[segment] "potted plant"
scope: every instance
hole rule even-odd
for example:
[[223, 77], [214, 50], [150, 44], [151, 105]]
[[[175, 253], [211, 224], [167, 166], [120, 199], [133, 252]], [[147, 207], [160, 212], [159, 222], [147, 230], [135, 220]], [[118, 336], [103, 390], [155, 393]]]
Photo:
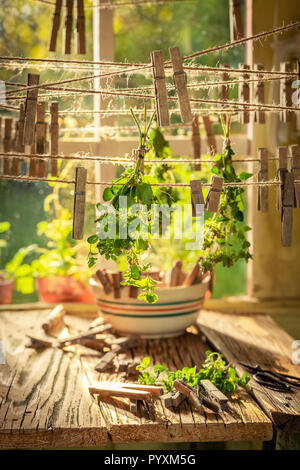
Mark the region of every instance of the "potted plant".
[[[37, 245], [31, 245], [27, 247], [19, 249], [10, 261], [3, 266], [1, 256], [3, 248], [7, 248], [7, 240], [1, 238], [0, 241], [0, 304], [10, 304], [14, 288], [24, 293], [28, 293], [32, 291], [33, 287], [33, 283], [31, 275], [31, 271], [29, 265], [23, 263], [24, 260], [29, 253], [33, 252]], [[10, 228], [10, 222], [0, 222], [0, 234], [7, 233]]]
[[[103, 197], [110, 205], [98, 204], [99, 215], [96, 222], [101, 224], [102, 229], [87, 239], [90, 244], [89, 266], [95, 265], [98, 253], [117, 262], [126, 257], [127, 268], [123, 273], [123, 285], [138, 288], [140, 292], [136, 300], [129, 297], [129, 290], [121, 290], [122, 294], [119, 299], [114, 299], [112, 294], [106, 295], [102, 285], [93, 279], [92, 283], [98, 304], [106, 317], [116, 328], [127, 333], [137, 333], [147, 336], [166, 336], [182, 333], [186, 327], [194, 322], [209, 285], [210, 277], [206, 276], [200, 284], [167, 288], [151, 277], [151, 256], [150, 245], [156, 256], [167, 261], [176, 241], [152, 240], [150, 207], [153, 203], [182, 204], [191, 200], [187, 190], [183, 199], [173, 188], [163, 188], [154, 185], [158, 183], [180, 182], [184, 172], [176, 166], [170, 169], [167, 162], [156, 169], [152, 166], [148, 175], [144, 176], [140, 171], [140, 166], [143, 156], [139, 155], [135, 167], [128, 169], [114, 181], [111, 187], [104, 190]], [[203, 240], [198, 250], [191, 253], [184, 252], [180, 258], [187, 258], [189, 263], [198, 260], [204, 272], [212, 272], [217, 263], [230, 268], [239, 258], [247, 260], [252, 256], [249, 252], [249, 243], [246, 238], [246, 233], [250, 228], [244, 223], [243, 188], [238, 186], [225, 187], [222, 194], [218, 213], [206, 214], [203, 233]], [[243, 172], [238, 175], [235, 171], [232, 162], [233, 151], [230, 146], [229, 137], [230, 118], [223, 127], [226, 140], [223, 153], [215, 156], [215, 163], [210, 172], [201, 177], [206, 184], [214, 173], [223, 177], [226, 183], [239, 183], [249, 178], [250, 174]], [[107, 236], [111, 214], [115, 218], [117, 229], [123, 222], [124, 213], [120, 204], [120, 195], [127, 199], [126, 218], [127, 238], [120, 238], [118, 229], [113, 236]], [[153, 148], [159, 142], [161, 159], [164, 153], [170, 155], [167, 143], [158, 129], [152, 143], [151, 158], [153, 158]], [[141, 203], [145, 205], [147, 211], [139, 213], [141, 225], [135, 224], [136, 232], [130, 231], [130, 224], [134, 218], [131, 209], [134, 205]], [[140, 149], [150, 150], [149, 126], [145, 120], [144, 133], [134, 117], [140, 132]], [[173, 220], [168, 228], [171, 232], [175, 229]], [[165, 252], [159, 248], [169, 246]]]

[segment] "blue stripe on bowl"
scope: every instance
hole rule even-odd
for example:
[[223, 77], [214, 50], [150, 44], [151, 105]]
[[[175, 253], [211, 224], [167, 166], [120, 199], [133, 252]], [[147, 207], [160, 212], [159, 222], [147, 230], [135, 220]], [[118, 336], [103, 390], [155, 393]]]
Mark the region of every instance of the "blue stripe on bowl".
[[[192, 303], [204, 300], [204, 296], [201, 296], [203, 297], [193, 299], [175, 302], [170, 302], [164, 303], [158, 302], [160, 303], [146, 304], [148, 309], [149, 306], [150, 307], [166, 306], [173, 305], [180, 305], [190, 303]], [[128, 299], [128, 303], [122, 302], [118, 302], [109, 300], [105, 300], [102, 298], [98, 298], [97, 296], [97, 301], [102, 302], [108, 304], [112, 304], [128, 306], [132, 305], [135, 306], [142, 306], [142, 304], [138, 303], [134, 304], [134, 299]]]
[[104, 310], [101, 307], [101, 311], [105, 314], [116, 316], [126, 317], [137, 318], [160, 318], [178, 316], [182, 316], [190, 314], [196, 313], [201, 309], [199, 308], [191, 311], [176, 313], [165, 314], [159, 315], [152, 315], [154, 314], [148, 315], [139, 314], [135, 315], [119, 313], [115, 313]]

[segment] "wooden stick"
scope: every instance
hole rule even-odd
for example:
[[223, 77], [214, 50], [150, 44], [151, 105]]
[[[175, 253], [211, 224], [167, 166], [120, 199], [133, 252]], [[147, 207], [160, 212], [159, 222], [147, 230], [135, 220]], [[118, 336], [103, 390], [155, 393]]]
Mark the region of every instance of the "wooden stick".
[[[292, 85], [294, 78], [287, 78], [280, 81], [280, 104], [284, 106], [293, 107], [292, 97], [293, 91]], [[294, 112], [290, 110], [283, 110], [280, 114], [282, 122], [290, 122], [293, 118]], [[280, 64], [280, 70], [283, 72], [293, 72], [294, 70], [293, 64], [290, 62], [285, 62]]]
[[[256, 102], [260, 104], [264, 104], [265, 102], [265, 82], [263, 81], [259, 81], [256, 83], [255, 90], [255, 98]], [[263, 110], [256, 110], [254, 114], [254, 120], [260, 124], [264, 124], [265, 122], [265, 111]], [[261, 64], [257, 64], [253, 67], [259, 71], [263, 71], [265, 66]], [[258, 73], [257, 76], [259, 79], [264, 77], [261, 73]]]
[[86, 48], [85, 29], [85, 21], [84, 8], [84, 4], [83, 0], [77, 0], [77, 53], [80, 54], [86, 54]]
[[192, 121], [193, 117], [191, 110], [190, 102], [188, 93], [187, 88], [187, 82], [186, 75], [183, 68], [182, 60], [179, 47], [176, 46], [169, 49], [171, 61], [172, 61], [174, 82], [177, 92], [181, 117], [183, 122], [188, 122]]
[[[191, 197], [192, 213], [192, 217], [200, 216], [204, 213], [204, 209], [205, 203], [203, 194], [202, 189], [201, 180], [190, 180]], [[196, 210], [199, 209], [201, 210]]]
[[217, 212], [218, 210], [221, 193], [223, 184], [223, 177], [213, 176], [212, 178], [211, 187], [207, 195], [206, 202], [206, 209], [211, 212]]
[[[12, 142], [12, 125], [13, 121], [12, 118], [5, 118], [4, 123], [4, 132], [3, 145], [3, 149], [4, 153], [8, 153], [11, 152]], [[3, 158], [3, 175], [10, 175], [10, 158]]]
[[[247, 103], [250, 101], [250, 88], [249, 83], [244, 82], [246, 83], [239, 84], [239, 101], [241, 101]], [[247, 110], [240, 112], [240, 120], [242, 124], [248, 124], [250, 121], [250, 112]], [[239, 69], [243, 69], [245, 70], [250, 69], [250, 66], [246, 64], [239, 64]], [[242, 76], [244, 80], [248, 80], [250, 78], [248, 73], [243, 73]]]
[[[264, 181], [268, 181], [269, 177], [268, 166], [268, 150], [265, 148], [258, 148], [258, 154], [260, 162], [260, 168], [258, 174], [258, 182]], [[262, 212], [269, 212], [269, 186], [258, 186], [258, 210]]]
[[[50, 124], [50, 149], [51, 155], [57, 155], [58, 153], [58, 146], [59, 130], [58, 119], [59, 103], [57, 102], [52, 102], [50, 106], [51, 123]], [[55, 176], [56, 177], [58, 175], [57, 160], [55, 159], [51, 159], [51, 176]]]
[[110, 386], [105, 386], [89, 387], [89, 392], [92, 394], [96, 394], [102, 396], [100, 397], [105, 397], [114, 396], [127, 398], [139, 400], [144, 400], [147, 402], [151, 400], [151, 394], [147, 392], [139, 390], [135, 390], [118, 387], [113, 385], [112, 381]]
[[73, 4], [74, 4], [73, 0], [66, 0], [66, 9], [65, 30], [65, 54], [71, 54], [72, 43], [72, 39], [73, 19]]
[[210, 153], [213, 157], [217, 152], [217, 148], [215, 136], [213, 132], [212, 125], [210, 119], [208, 115], [203, 115], [202, 117], [205, 130], [207, 138], [207, 143], [209, 150]]
[[168, 94], [166, 86], [166, 81], [164, 65], [164, 61], [163, 54], [161, 50], [156, 50], [151, 53], [151, 60], [153, 68], [153, 75], [155, 92], [156, 114], [158, 125], [165, 127], [170, 125], [170, 121], [168, 103]]
[[42, 324], [42, 327], [46, 333], [46, 334], [51, 335], [56, 330], [60, 329], [65, 326], [63, 318], [66, 312], [64, 306], [62, 305], [57, 305], [50, 313], [46, 319], [45, 323]]
[[206, 380], [200, 380], [200, 383], [208, 395], [209, 398], [213, 401], [217, 402], [220, 406], [222, 410], [224, 410], [228, 409], [228, 403], [229, 401], [227, 397], [213, 384], [208, 380], [204, 379]]
[[[290, 148], [290, 153], [292, 158], [291, 163], [291, 170], [293, 174], [294, 178], [294, 180], [300, 180], [300, 146], [298, 145], [291, 145]], [[299, 210], [300, 206], [300, 185], [295, 183], [294, 188], [294, 207], [298, 208]]]
[[277, 187], [277, 210], [281, 209], [281, 206], [283, 198], [283, 192], [284, 176], [287, 171], [287, 166], [288, 148], [283, 146], [277, 148], [277, 172], [278, 178], [282, 185]]
[[[200, 159], [201, 153], [201, 142], [199, 128], [199, 118], [197, 114], [195, 114], [193, 118], [192, 125], [192, 139], [193, 151], [194, 159]], [[194, 170], [196, 171], [200, 171], [201, 169], [201, 163], [199, 162], [194, 164]]]
[[[31, 145], [34, 143], [35, 131], [35, 125], [37, 106], [38, 88], [35, 88], [27, 90], [27, 94], [25, 106], [25, 111], [24, 134], [24, 138], [23, 143], [26, 145]], [[34, 74], [29, 73], [27, 83], [28, 86], [34, 86], [39, 84], [40, 75]]]
[[75, 184], [74, 200], [73, 219], [73, 230], [72, 235], [74, 240], [80, 240], [83, 238], [84, 230], [85, 207], [86, 189], [87, 170], [83, 167], [76, 167]]
[[55, 52], [56, 50], [56, 46], [58, 33], [60, 24], [60, 20], [62, 5], [62, 0], [56, 0], [55, 8], [53, 17], [52, 22], [52, 28], [50, 41], [49, 50], [51, 52]]
[[283, 177], [283, 189], [281, 209], [282, 234], [282, 246], [287, 247], [291, 246], [292, 242], [293, 215], [294, 197], [294, 178], [291, 172], [286, 171]]

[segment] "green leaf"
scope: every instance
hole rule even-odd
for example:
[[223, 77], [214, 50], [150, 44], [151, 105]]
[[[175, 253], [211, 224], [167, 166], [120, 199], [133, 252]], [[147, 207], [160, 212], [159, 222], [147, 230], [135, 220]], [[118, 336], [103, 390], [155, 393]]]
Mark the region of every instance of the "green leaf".
[[98, 242], [98, 240], [99, 240], [97, 235], [95, 234], [96, 235], [92, 235], [88, 237], [87, 242], [90, 244], [94, 244]]
[[142, 183], [138, 185], [137, 186], [137, 195], [139, 200], [144, 204], [151, 204], [152, 202], [153, 195], [152, 188], [149, 183]]
[[110, 201], [113, 197], [114, 195], [111, 188], [105, 188], [103, 192], [103, 195], [102, 196], [104, 201]]
[[252, 177], [253, 175], [253, 174], [245, 172], [241, 172], [239, 175], [239, 178], [243, 181], [248, 179]]
[[8, 222], [0, 222], [0, 233], [3, 233], [9, 230], [10, 228], [10, 223]]
[[137, 280], [140, 279], [140, 271], [137, 265], [132, 265], [130, 271], [132, 277]]

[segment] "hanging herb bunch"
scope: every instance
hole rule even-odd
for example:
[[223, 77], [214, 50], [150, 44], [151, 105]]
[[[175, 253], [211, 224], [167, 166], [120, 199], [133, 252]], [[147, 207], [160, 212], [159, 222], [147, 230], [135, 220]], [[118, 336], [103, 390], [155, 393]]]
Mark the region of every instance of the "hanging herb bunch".
[[[238, 186], [225, 186], [223, 188], [218, 211], [210, 218], [205, 221], [202, 248], [200, 254], [202, 267], [206, 271], [212, 271], [215, 264], [220, 263], [225, 267], [232, 267], [238, 260], [243, 259], [247, 262], [252, 256], [249, 250], [250, 244], [246, 237], [246, 232], [252, 229], [244, 222], [244, 207], [243, 194], [245, 191], [244, 187]], [[233, 166], [233, 160], [234, 152], [231, 147], [230, 140], [230, 116], [227, 116], [226, 124], [222, 115], [221, 120], [225, 138], [225, 142], [223, 154], [218, 154], [214, 156], [215, 164], [211, 170], [213, 174], [223, 177], [225, 183], [241, 183], [249, 178], [253, 175], [244, 171], [237, 174]]]
[[[106, 258], [118, 262], [122, 256], [126, 256], [128, 268], [123, 274], [122, 285], [135, 286], [141, 291], [138, 298], [152, 304], [157, 301], [158, 297], [154, 292], [158, 285], [158, 281], [152, 279], [149, 272], [150, 264], [146, 262], [147, 251], [149, 247], [149, 239], [151, 232], [151, 204], [171, 204], [172, 193], [167, 193], [156, 186], [152, 186], [153, 183], [159, 183], [159, 178], [152, 176], [144, 176], [140, 169], [143, 158], [150, 149], [149, 133], [155, 112], [147, 124], [147, 115], [145, 106], [143, 129], [131, 109], [131, 113], [139, 132], [139, 147], [138, 156], [134, 168], [126, 169], [121, 175], [112, 182], [112, 186], [105, 189], [103, 193], [103, 200], [110, 205], [96, 204], [100, 216], [94, 221], [99, 224], [98, 233], [91, 236], [87, 240], [90, 245], [88, 260], [89, 267], [93, 267], [96, 263], [98, 253]], [[109, 226], [115, 227], [111, 232]], [[99, 225], [102, 229], [101, 234]]]

